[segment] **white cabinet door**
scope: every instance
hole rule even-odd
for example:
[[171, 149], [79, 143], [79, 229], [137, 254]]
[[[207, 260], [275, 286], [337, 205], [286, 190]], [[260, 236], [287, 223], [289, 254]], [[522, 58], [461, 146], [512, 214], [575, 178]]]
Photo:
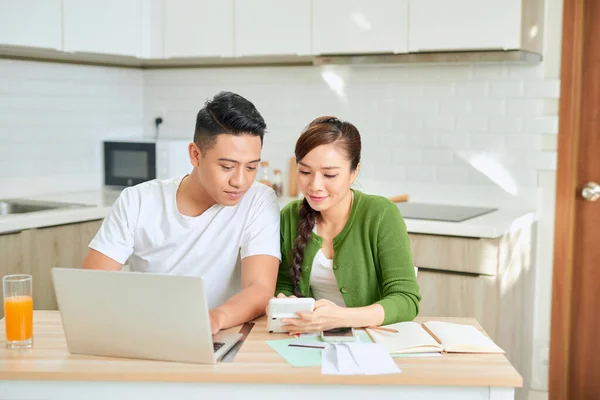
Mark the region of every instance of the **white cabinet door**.
[[233, 21], [234, 17], [233, 0], [167, 0], [165, 4], [165, 57], [200, 57], [223, 56], [233, 56]]
[[409, 18], [409, 52], [437, 50], [466, 50], [489, 49], [516, 49], [520, 48], [521, 6], [521, 0], [411, 0]]
[[235, 0], [235, 42], [234, 47], [236, 56], [265, 55], [310, 55], [311, 37], [311, 0]]
[[71, 51], [136, 56], [140, 56], [142, 48], [142, 0], [63, 0], [64, 13], [64, 51]]
[[390, 53], [407, 53], [408, 37], [408, 0], [313, 0], [312, 50], [314, 54]]
[[62, 31], [61, 0], [0, 0], [0, 44], [46, 48], [62, 50]]
[[142, 4], [142, 45], [141, 58], [158, 59], [164, 58], [164, 0], [145, 0]]

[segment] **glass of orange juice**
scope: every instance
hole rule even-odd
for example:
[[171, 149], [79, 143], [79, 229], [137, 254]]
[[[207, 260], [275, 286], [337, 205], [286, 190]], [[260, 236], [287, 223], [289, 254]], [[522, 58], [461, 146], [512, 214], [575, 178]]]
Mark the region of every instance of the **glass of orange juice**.
[[32, 275], [18, 274], [16, 275], [8, 275], [3, 277], [3, 288], [6, 342], [6, 348], [15, 349], [31, 348], [33, 344], [33, 310], [32, 287]]

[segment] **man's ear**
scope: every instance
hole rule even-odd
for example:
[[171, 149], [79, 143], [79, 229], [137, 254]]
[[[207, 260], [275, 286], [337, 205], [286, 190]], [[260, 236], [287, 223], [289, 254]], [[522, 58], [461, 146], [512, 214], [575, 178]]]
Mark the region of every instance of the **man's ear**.
[[199, 166], [200, 161], [202, 158], [202, 153], [199, 148], [195, 142], [191, 142], [188, 147], [188, 150], [191, 164], [195, 167]]

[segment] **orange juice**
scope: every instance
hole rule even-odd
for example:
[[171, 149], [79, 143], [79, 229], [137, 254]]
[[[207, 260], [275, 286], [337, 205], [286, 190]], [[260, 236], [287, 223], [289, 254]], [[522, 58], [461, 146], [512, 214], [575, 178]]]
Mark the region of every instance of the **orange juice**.
[[32, 338], [33, 301], [31, 296], [12, 296], [4, 299], [6, 338], [7, 341], [20, 341], [27, 340]]

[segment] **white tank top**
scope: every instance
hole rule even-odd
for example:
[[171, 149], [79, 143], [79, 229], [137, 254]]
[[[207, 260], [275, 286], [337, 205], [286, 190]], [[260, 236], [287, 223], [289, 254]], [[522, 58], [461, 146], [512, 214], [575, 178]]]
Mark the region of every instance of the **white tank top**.
[[[313, 262], [310, 279], [310, 284], [315, 300], [326, 299], [334, 303], [339, 306], [345, 307], [345, 303], [338, 287], [336, 279], [333, 270], [333, 260], [326, 258], [321, 248], [315, 256]], [[313, 232], [317, 233], [316, 223]]]

